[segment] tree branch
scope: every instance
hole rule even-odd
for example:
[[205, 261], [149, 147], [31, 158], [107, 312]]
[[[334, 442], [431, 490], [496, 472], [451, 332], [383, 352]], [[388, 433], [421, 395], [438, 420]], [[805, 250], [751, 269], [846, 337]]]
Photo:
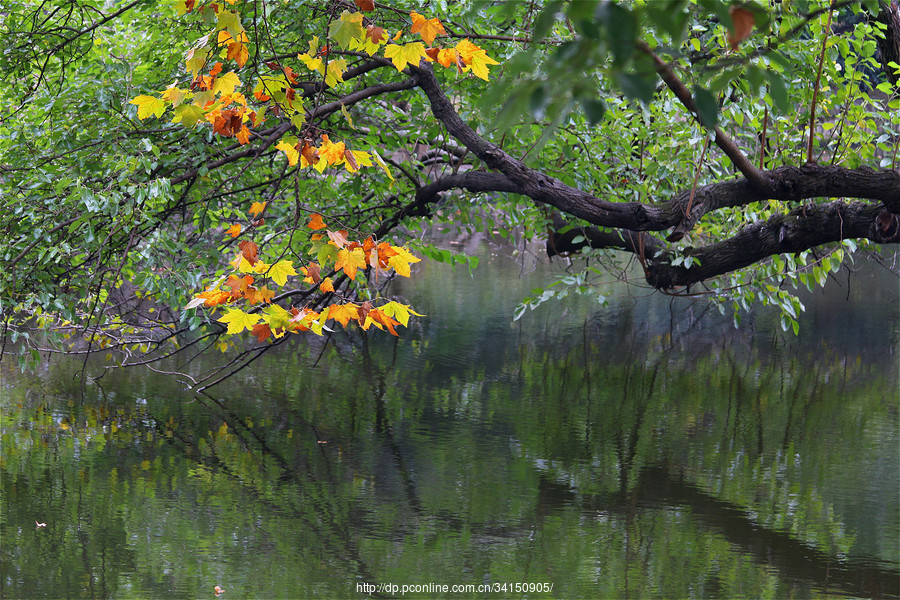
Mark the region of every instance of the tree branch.
[[[717, 126], [713, 130], [715, 134], [715, 143], [731, 160], [736, 167], [752, 185], [762, 191], [769, 189], [770, 183], [763, 172], [756, 168], [737, 146], [731, 138]], [[670, 66], [656, 55], [642, 39], [636, 44], [639, 50], [650, 56], [656, 66], [657, 72], [669, 88], [689, 111], [697, 115], [698, 113], [696, 105], [690, 92], [679, 79]]]

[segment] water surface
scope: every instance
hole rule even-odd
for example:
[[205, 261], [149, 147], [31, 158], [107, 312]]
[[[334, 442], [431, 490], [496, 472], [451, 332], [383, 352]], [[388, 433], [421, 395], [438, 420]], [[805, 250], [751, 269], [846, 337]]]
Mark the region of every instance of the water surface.
[[[225, 588], [224, 598], [275, 598], [400, 596], [400, 586], [423, 585], [428, 592], [405, 597], [677, 598], [900, 597], [898, 387], [898, 284], [894, 277], [874, 268], [807, 299], [799, 337], [781, 334], [777, 315], [762, 309], [744, 317], [741, 330], [703, 303], [619, 291], [605, 308], [579, 297], [543, 307], [512, 323], [512, 308], [531, 288], [548, 283], [547, 266], [519, 262], [485, 244], [476, 277], [431, 262], [394, 290], [425, 315], [397, 340], [385, 335], [336, 334], [327, 345], [298, 338], [206, 395], [193, 394], [174, 378], [142, 370], [115, 371], [84, 387], [73, 377], [82, 361], [53, 358], [34, 374], [20, 375], [3, 361], [0, 584], [3, 598], [212, 598], [214, 585]], [[442, 585], [488, 585], [499, 593], [440, 592]], [[91, 375], [102, 373], [102, 361], [89, 365]]]

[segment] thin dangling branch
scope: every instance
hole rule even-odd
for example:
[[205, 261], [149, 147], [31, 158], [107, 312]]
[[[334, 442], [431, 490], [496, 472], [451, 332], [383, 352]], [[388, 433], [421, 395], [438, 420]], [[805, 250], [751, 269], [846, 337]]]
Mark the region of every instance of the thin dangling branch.
[[828, 19], [823, 38], [819, 58], [817, 76], [814, 85], [810, 116], [808, 141], [807, 146], [807, 163], [813, 163], [813, 147], [815, 127], [815, 117], [817, 98], [822, 73], [827, 40], [831, 30], [832, 17], [833, 13], [833, 3], [828, 12]]

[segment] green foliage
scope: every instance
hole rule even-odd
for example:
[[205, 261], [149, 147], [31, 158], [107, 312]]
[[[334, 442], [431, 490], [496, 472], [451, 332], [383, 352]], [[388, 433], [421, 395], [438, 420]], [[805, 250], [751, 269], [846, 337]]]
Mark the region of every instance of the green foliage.
[[[0, 252], [0, 314], [6, 324], [26, 329], [39, 318], [50, 336], [45, 347], [63, 351], [78, 339], [122, 349], [144, 345], [161, 352], [221, 330], [214, 317], [184, 305], [227, 273], [238, 241], [253, 240], [269, 263], [308, 264], [313, 242], [303, 227], [315, 212], [356, 238], [415, 235], [433, 228], [494, 235], [520, 243], [546, 236], [549, 211], [523, 195], [490, 192], [466, 196], [457, 189], [429, 207], [414, 205], [417, 192], [442, 176], [486, 169], [484, 163], [448, 133], [424, 94], [401, 86], [410, 76], [356, 48], [368, 26], [407, 32], [392, 51], [419, 54], [409, 13], [423, 9], [417, 1], [399, 2], [361, 17], [343, 5], [333, 13], [312, 2], [222, 5], [223, 10], [168, 4], [2, 0], [4, 51], [0, 57], [0, 206], [4, 244]], [[437, 77], [461, 117], [477, 134], [533, 168], [605, 200], [656, 204], [683, 190], [732, 178], [735, 165], [712, 145], [698, 166], [710, 127], [722, 127], [756, 164], [761, 130], [767, 130], [766, 169], [805, 163], [809, 119], [823, 38], [825, 54], [817, 99], [814, 159], [821, 164], [897, 168], [898, 90], [885, 81], [874, 49], [883, 31], [855, 5], [834, 12], [834, 20], [858, 19], [851, 35], [830, 34], [826, 0], [762, 8], [746, 3], [755, 25], [747, 36], [733, 42], [731, 4], [720, 0], [649, 2], [437, 3], [429, 15], [467, 35], [500, 65], [490, 67], [500, 83], [484, 81], [474, 63], [438, 69]], [[807, 269], [774, 269], [775, 258], [709, 282], [721, 299], [744, 307], [760, 301], [782, 306], [790, 329], [798, 306], [777, 279], [817, 286], [851, 249]], [[707, 214], [688, 235], [695, 246], [728, 238], [752, 222], [788, 209], [774, 200], [762, 206], [733, 207]], [[185, 94], [216, 102], [232, 87], [257, 109], [249, 124], [247, 145]], [[699, 123], [662, 83], [644, 45], [672, 67], [694, 93]], [[353, 168], [342, 153], [304, 170], [299, 154], [306, 142], [324, 154], [323, 134], [372, 167]], [[281, 307], [321, 307], [330, 300], [297, 284]], [[346, 297], [377, 298], [381, 279], [362, 277], [339, 288]], [[546, 289], [579, 291], [584, 283], [569, 275]], [[425, 245], [422, 250], [432, 259], [462, 264], [462, 259]], [[239, 53], [212, 38], [240, 39], [243, 30], [249, 38]], [[693, 259], [671, 244], [672, 264], [690, 267]], [[432, 45], [450, 50], [460, 40], [438, 34]], [[247, 215], [253, 202], [268, 203], [262, 219]], [[238, 223], [242, 237], [234, 242], [223, 234]], [[354, 93], [393, 85], [362, 100]], [[255, 93], [273, 98], [263, 111]]]

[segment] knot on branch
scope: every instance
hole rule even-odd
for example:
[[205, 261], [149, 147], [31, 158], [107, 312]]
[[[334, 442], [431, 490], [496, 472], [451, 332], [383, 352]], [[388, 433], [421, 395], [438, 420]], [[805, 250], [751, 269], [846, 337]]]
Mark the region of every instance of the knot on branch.
[[890, 212], [886, 209], [882, 209], [875, 218], [875, 237], [878, 241], [886, 243], [900, 241], [900, 216]]

